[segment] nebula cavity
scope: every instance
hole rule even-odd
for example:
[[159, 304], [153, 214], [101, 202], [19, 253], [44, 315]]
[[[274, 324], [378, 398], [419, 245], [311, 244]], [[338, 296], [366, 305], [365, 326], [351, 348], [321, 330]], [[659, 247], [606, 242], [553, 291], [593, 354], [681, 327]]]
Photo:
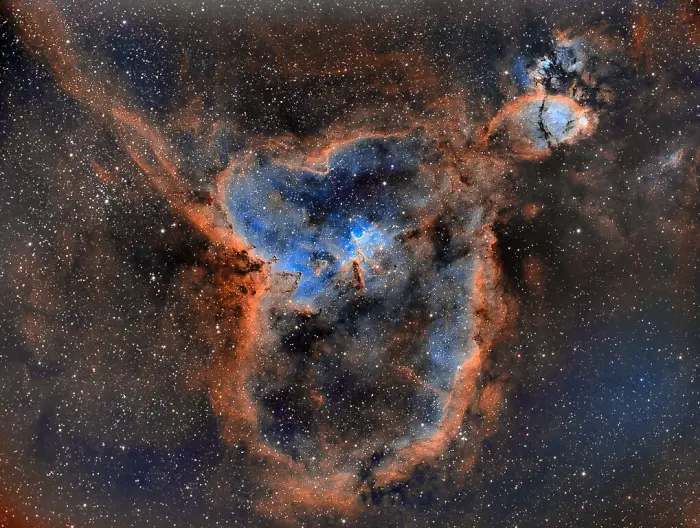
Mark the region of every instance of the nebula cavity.
[[[295, 447], [293, 455], [312, 457], [317, 453], [320, 429], [331, 430], [341, 440], [364, 428], [371, 429], [374, 447], [432, 434], [443, 416], [443, 409], [459, 367], [472, 352], [470, 304], [474, 265], [469, 239], [478, 226], [479, 211], [446, 209], [430, 176], [420, 169], [429, 145], [419, 132], [402, 136], [364, 137], [330, 148], [326, 171], [321, 172], [265, 159], [229, 185], [226, 202], [237, 230], [268, 260], [275, 275], [293, 280], [290, 288], [282, 292], [283, 302], [265, 307], [271, 311], [272, 355], [281, 354], [280, 361], [295, 362], [296, 373], [282, 380], [273, 377], [260, 382], [258, 395], [270, 418], [262, 427], [268, 440]], [[279, 409], [275, 404], [280, 394], [294, 391], [298, 378], [313, 379], [308, 388], [321, 407], [327, 405], [333, 413], [318, 412], [307, 407], [308, 398], [283, 398], [296, 403]], [[388, 398], [379, 398], [372, 387], [392, 382], [399, 388]], [[412, 411], [402, 417], [393, 413], [398, 400]]]
[[517, 158], [537, 160], [549, 156], [553, 150], [564, 145], [573, 144], [593, 133], [596, 125], [596, 117], [594, 113], [571, 98], [563, 95], [551, 95], [541, 92], [520, 97], [504, 107], [493, 119], [489, 125], [487, 135], [487, 141], [491, 146], [504, 148]]

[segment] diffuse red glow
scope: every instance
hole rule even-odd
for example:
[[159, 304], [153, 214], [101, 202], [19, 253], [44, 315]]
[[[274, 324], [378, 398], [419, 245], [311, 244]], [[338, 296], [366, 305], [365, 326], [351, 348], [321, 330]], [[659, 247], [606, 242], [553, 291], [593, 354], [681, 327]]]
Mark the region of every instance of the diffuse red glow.
[[[369, 484], [358, 484], [355, 463], [372, 452], [372, 443], [350, 447], [325, 441], [316, 466], [305, 466], [268, 444], [261, 436], [258, 427], [259, 410], [248, 386], [260, 363], [261, 302], [270, 281], [267, 265], [249, 252], [244, 241], [232, 230], [219, 199], [226, 185], [235, 185], [235, 173], [242, 173], [251, 160], [237, 158], [217, 176], [219, 200], [212, 204], [191, 200], [193, 188], [179, 175], [177, 157], [165, 138], [138, 110], [118, 84], [82, 69], [70, 35], [59, 10], [45, 2], [16, 1], [13, 6], [26, 45], [49, 63], [62, 89], [84, 104], [116, 134], [125, 152], [162, 198], [210, 243], [198, 262], [180, 276], [178, 287], [198, 292], [191, 296], [193, 313], [203, 314], [201, 333], [209, 336], [213, 345], [211, 364], [192, 377], [191, 386], [206, 390], [220, 421], [223, 440], [232, 447], [242, 442], [248, 446], [248, 462], [264, 465], [258, 476], [271, 493], [257, 504], [260, 512], [283, 520], [320, 512], [330, 515], [351, 515], [362, 510], [361, 496]], [[408, 478], [419, 464], [436, 460], [451, 448], [468, 413], [481, 413], [484, 423], [472, 430], [472, 444], [494, 433], [504, 392], [502, 380], [486, 382], [484, 374], [492, 368], [491, 351], [505, 339], [511, 337], [518, 312], [516, 300], [507, 293], [494, 235], [487, 226], [473, 239], [478, 269], [474, 275], [472, 311], [474, 318], [473, 349], [459, 369], [445, 403], [442, 419], [433, 435], [408, 444], [375, 469], [372, 486], [380, 488]], [[340, 123], [315, 141], [300, 142], [294, 138], [264, 139], [245, 152], [271, 151], [280, 163], [325, 172], [330, 152], [363, 137], [407, 133], [419, 126], [427, 138], [434, 137], [440, 157], [435, 163], [422, 165], [425, 171], [448, 175], [451, 193], [460, 190], [473, 197], [481, 205], [498, 203], [491, 179], [507, 170], [510, 164], [464, 138], [464, 121], [455, 97], [436, 98], [427, 117], [407, 114], [405, 122], [389, 131], [370, 123]], [[364, 62], [345, 66], [352, 71], [362, 70], [364, 64], [411, 63], [416, 71], [415, 56], [362, 57]], [[436, 87], [436, 79], [422, 71], [419, 81], [409, 83], [412, 91]], [[397, 365], [395, 370], [410, 383], [424, 383], [408, 365]], [[361, 290], [366, 284], [358, 261], [351, 264], [356, 289]], [[501, 111], [489, 128], [517, 112], [517, 101]], [[96, 159], [91, 166], [99, 178], [109, 183], [113, 178]], [[462, 468], [469, 471], [478, 450]], [[289, 62], [290, 74], [295, 74], [297, 68]], [[316, 405], [324, 406], [323, 398], [316, 397]], [[526, 149], [520, 153], [526, 156], [533, 151]]]

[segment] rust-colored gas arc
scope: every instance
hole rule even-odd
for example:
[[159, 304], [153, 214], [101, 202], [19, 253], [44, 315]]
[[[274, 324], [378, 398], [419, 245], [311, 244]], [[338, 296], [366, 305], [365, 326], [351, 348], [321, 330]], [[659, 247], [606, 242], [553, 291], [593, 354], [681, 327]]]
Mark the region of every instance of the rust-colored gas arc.
[[[260, 300], [268, 283], [269, 271], [266, 263], [251, 254], [246, 243], [230, 226], [225, 208], [219, 203], [207, 204], [191, 199], [193, 188], [178, 174], [178, 157], [162, 133], [143, 116], [126, 91], [112, 80], [81, 67], [81, 58], [70, 43], [74, 40], [60, 10], [49, 2], [33, 0], [14, 0], [10, 5], [23, 42], [27, 48], [44, 59], [52, 69], [59, 87], [86, 106], [114, 132], [126, 154], [147, 178], [156, 193], [210, 243], [201, 259], [201, 271], [192, 279], [208, 282], [207, 296], [199, 297], [191, 309], [213, 313], [221, 326], [221, 337], [214, 337], [213, 362], [200, 381], [206, 386], [212, 406], [220, 419], [223, 440], [232, 446], [245, 441], [250, 459], [266, 461], [268, 470], [263, 480], [272, 493], [257, 505], [262, 513], [282, 519], [320, 512], [330, 515], [360, 513], [362, 505], [355, 469], [340, 465], [341, 453], [328, 449], [318, 467], [308, 469], [265, 442], [258, 431], [258, 410], [247, 388], [248, 381], [256, 366]], [[460, 432], [465, 415], [472, 409], [480, 411], [485, 418], [484, 424], [475, 434], [482, 438], [494, 433], [504, 390], [501, 380], [484, 382], [481, 374], [490, 367], [490, 354], [496, 344], [512, 332], [517, 316], [517, 302], [507, 292], [493, 232], [486, 226], [475, 239], [475, 252], [478, 263], [473, 279], [473, 309], [474, 318], [473, 351], [459, 369], [448, 396], [441, 421], [433, 435], [398, 449], [395, 456], [374, 470], [373, 485], [380, 488], [409, 477], [418, 464], [434, 460], [444, 454]], [[230, 179], [235, 167], [235, 162], [218, 176], [222, 183]], [[109, 171], [95, 162], [94, 169], [100, 178], [109, 179]], [[347, 133], [351, 141], [362, 133]], [[306, 162], [315, 166], [319, 159], [313, 158]]]

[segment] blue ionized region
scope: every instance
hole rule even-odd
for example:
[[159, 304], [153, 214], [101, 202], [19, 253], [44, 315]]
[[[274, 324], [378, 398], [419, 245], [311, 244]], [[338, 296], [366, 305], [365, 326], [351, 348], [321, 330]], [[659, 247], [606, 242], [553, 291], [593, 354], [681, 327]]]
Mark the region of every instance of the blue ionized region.
[[575, 112], [575, 108], [568, 104], [563, 104], [555, 100], [547, 100], [545, 107], [541, 114], [541, 118], [544, 125], [554, 141], [559, 142], [569, 139], [584, 123]]
[[332, 151], [328, 159], [328, 170], [324, 172], [291, 168], [276, 163], [258, 165], [232, 187], [227, 197], [227, 204], [236, 227], [264, 258], [273, 261], [273, 270], [301, 274], [295, 298], [310, 300], [324, 289], [352, 257], [362, 261], [379, 249], [385, 249], [393, 244], [394, 235], [404, 227], [401, 213], [402, 184], [416, 178], [423, 143], [419, 137], [374, 137], [361, 139]]
[[534, 82], [530, 75], [527, 65], [527, 59], [522, 56], [518, 56], [513, 59], [511, 69], [513, 77], [518, 87], [522, 92], [530, 89], [534, 86]]
[[569, 141], [588, 125], [588, 119], [576, 102], [566, 96], [546, 97], [529, 99], [521, 103], [517, 109], [516, 119], [521, 125], [524, 138], [532, 142], [536, 149], [541, 150]]

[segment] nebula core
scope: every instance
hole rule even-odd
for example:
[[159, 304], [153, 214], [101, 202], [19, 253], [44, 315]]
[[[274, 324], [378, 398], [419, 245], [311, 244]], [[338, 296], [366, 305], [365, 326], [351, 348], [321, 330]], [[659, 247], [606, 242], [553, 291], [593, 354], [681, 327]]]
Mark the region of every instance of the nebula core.
[[4, 0], [0, 2], [0, 171], [2, 236], [0, 386], [0, 527], [271, 526], [700, 527], [700, 292], [698, 221], [700, 200], [700, 5], [696, 0], [447, 2], [417, 0], [310, 2], [300, 0], [230, 3], [175, 1]]

